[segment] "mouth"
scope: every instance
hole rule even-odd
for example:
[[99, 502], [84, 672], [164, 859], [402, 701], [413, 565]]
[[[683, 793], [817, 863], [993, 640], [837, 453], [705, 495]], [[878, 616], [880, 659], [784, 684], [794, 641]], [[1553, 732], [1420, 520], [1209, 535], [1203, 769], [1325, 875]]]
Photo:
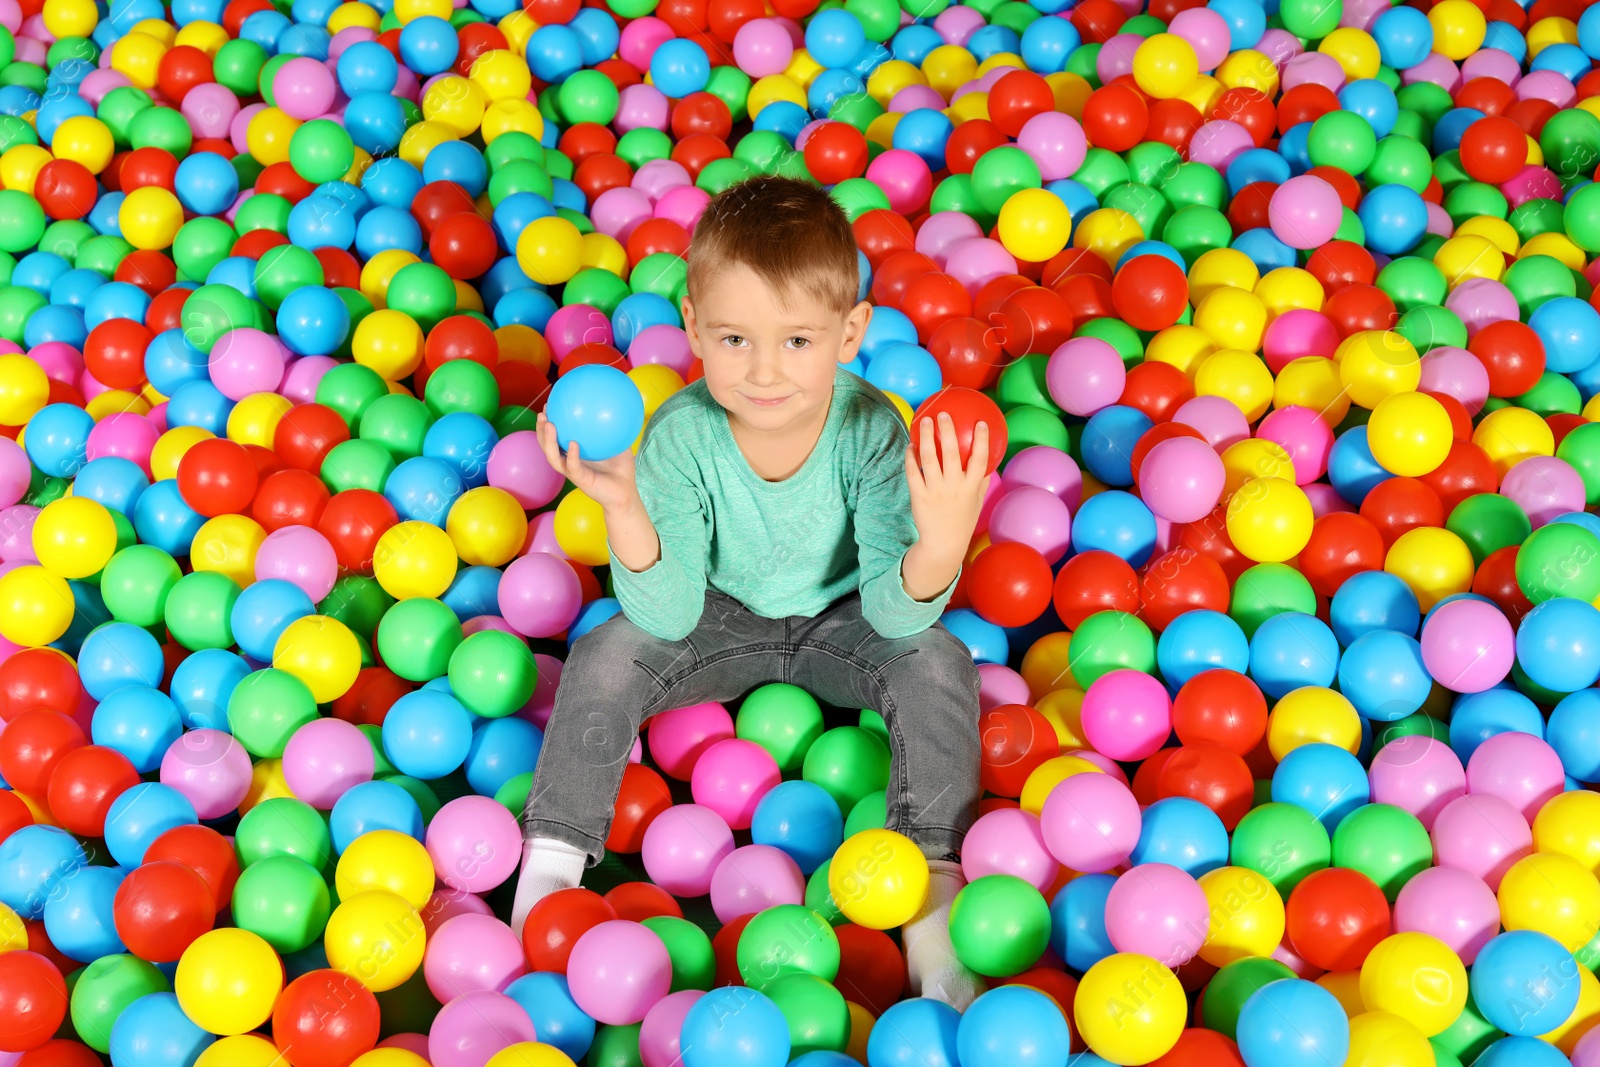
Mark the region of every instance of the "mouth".
[[793, 396], [791, 395], [767, 398], [752, 396], [745, 394], [744, 399], [753, 404], [760, 407], [769, 408], [780, 406]]

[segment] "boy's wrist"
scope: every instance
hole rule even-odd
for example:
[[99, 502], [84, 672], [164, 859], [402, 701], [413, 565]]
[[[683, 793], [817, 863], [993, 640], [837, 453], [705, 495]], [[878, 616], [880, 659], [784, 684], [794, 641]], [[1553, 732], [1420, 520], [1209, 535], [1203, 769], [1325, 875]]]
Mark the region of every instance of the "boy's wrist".
[[636, 488], [630, 487], [628, 494], [622, 500], [601, 506], [603, 515], [608, 523], [620, 520], [624, 520], [646, 514], [646, 510]]

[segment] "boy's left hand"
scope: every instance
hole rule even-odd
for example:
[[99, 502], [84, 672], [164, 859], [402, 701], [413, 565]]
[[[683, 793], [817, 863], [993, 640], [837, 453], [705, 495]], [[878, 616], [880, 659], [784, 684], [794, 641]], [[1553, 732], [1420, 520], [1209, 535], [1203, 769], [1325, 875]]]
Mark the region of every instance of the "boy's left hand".
[[989, 452], [989, 431], [986, 423], [978, 422], [973, 433], [971, 453], [965, 469], [961, 466], [959, 444], [954, 423], [948, 412], [937, 415], [937, 437], [934, 419], [924, 418], [917, 421], [915, 439], [906, 451], [906, 474], [910, 492], [912, 516], [919, 535], [919, 544], [927, 543], [927, 550], [942, 556], [953, 553], [959, 566], [974, 532], [990, 479], [985, 467]]

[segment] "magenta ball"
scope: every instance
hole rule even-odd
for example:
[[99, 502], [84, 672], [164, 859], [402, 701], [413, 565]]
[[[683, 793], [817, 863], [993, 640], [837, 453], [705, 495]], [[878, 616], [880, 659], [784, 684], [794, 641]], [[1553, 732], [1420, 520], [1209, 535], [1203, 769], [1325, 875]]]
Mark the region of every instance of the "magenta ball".
[[285, 369], [283, 351], [271, 335], [257, 329], [245, 327], [231, 330], [217, 342], [210, 356], [210, 376], [213, 385], [228, 399], [236, 401], [254, 393], [277, 391]]
[[499, 440], [490, 451], [486, 472], [489, 485], [506, 491], [525, 509], [538, 509], [553, 501], [564, 485], [564, 478], [549, 465], [533, 431], [522, 430], [512, 433]]
[[445, 1002], [464, 993], [487, 990], [498, 992], [529, 970], [520, 939], [507, 924], [491, 915], [466, 913], [457, 915], [443, 923], [427, 939], [423, 967], [426, 984], [436, 999]]
[[424, 842], [439, 878], [449, 887], [474, 892], [486, 892], [498, 886], [515, 872], [521, 857], [521, 832], [517, 819], [506, 807], [488, 796], [462, 796], [443, 805], [428, 824]]
[[642, 844], [641, 858], [650, 880], [676, 896], [688, 898], [702, 896], [710, 891], [712, 876], [719, 863], [735, 850], [734, 835], [727, 823], [715, 810], [698, 804], [677, 804], [658, 814], [645, 831]]
[[928, 204], [934, 186], [932, 175], [927, 163], [915, 153], [902, 149], [890, 149], [881, 153], [868, 164], [865, 177], [879, 187], [889, 199], [890, 207], [896, 211], [908, 215], [919, 211]]
[[1140, 467], [1138, 482], [1141, 497], [1154, 514], [1173, 523], [1195, 522], [1207, 516], [1217, 505], [1225, 486], [1226, 472], [1222, 459], [1207, 442], [1194, 437], [1175, 437], [1157, 443], [1146, 455]]
[[257, 550], [254, 564], [256, 580], [279, 579], [287, 581], [304, 591], [313, 603], [319, 603], [331, 593], [339, 573], [337, 555], [325, 536], [317, 530], [304, 526], [293, 525], [279, 528], [268, 534]]
[[1568, 462], [1553, 456], [1533, 456], [1520, 461], [1508, 471], [1502, 481], [1499, 492], [1514, 502], [1526, 512], [1535, 530], [1561, 515], [1584, 510], [1587, 502], [1584, 481]]
[[1372, 802], [1395, 805], [1415, 815], [1427, 829], [1431, 829], [1443, 808], [1466, 793], [1466, 775], [1459, 759], [1446, 742], [1424, 735], [1412, 735], [1399, 738], [1387, 744], [1373, 757], [1369, 773]]
[[1085, 737], [1097, 751], [1115, 760], [1125, 762], [1145, 759], [1161, 748], [1171, 732], [1171, 703], [1165, 686], [1153, 677], [1136, 670], [1118, 669], [1107, 673], [1094, 681], [1085, 693], [1080, 712]]
[[175, 789], [190, 801], [200, 819], [216, 819], [234, 811], [247, 794], [251, 785], [252, 767], [249, 754], [231, 734], [221, 730], [203, 728], [188, 731], [174, 740], [163, 756], [160, 767], [160, 782]]
[[428, 1034], [428, 1058], [433, 1067], [484, 1067], [496, 1053], [512, 1045], [536, 1040], [535, 1028], [526, 1011], [513, 999], [499, 992], [483, 990], [463, 994], [445, 1003], [434, 1018]]
[[334, 74], [320, 61], [305, 56], [291, 60], [279, 68], [272, 84], [277, 107], [292, 118], [305, 121], [317, 118], [328, 112], [334, 105], [337, 89]]
[[1079, 416], [1089, 416], [1117, 402], [1125, 389], [1126, 370], [1120, 355], [1108, 342], [1095, 337], [1079, 337], [1067, 341], [1054, 350], [1046, 365], [1046, 387], [1052, 399], [1067, 413]]
[[698, 758], [712, 745], [735, 736], [734, 721], [721, 703], [708, 702], [661, 712], [648, 720], [646, 733], [651, 757], [665, 775], [683, 781], [690, 781]]
[[1000, 488], [1007, 492], [1025, 484], [1045, 489], [1057, 495], [1070, 509], [1078, 507], [1082, 497], [1082, 474], [1077, 462], [1065, 452], [1047, 445], [1036, 445], [1020, 450], [1004, 465], [1000, 480]]
[[1559, 757], [1551, 746], [1539, 737], [1519, 732], [1507, 732], [1490, 737], [1475, 750], [1467, 764], [1466, 781], [1468, 791], [1475, 795], [1495, 795], [1513, 805], [1530, 824], [1544, 803], [1565, 790], [1565, 773]]
[[582, 605], [582, 587], [577, 575], [567, 561], [545, 552], [534, 551], [510, 563], [503, 572], [498, 587], [498, 605], [501, 615], [516, 632], [531, 638], [548, 638], [567, 630]]
[[707, 748], [695, 763], [691, 778], [691, 791], [696, 804], [705, 806], [717, 814], [734, 830], [749, 829], [757, 805], [768, 792], [781, 782], [781, 773], [773, 756], [766, 749], [752, 741], [731, 738], [719, 741]]
[[1035, 549], [1052, 565], [1063, 559], [1071, 546], [1071, 513], [1068, 505], [1048, 489], [1024, 485], [1007, 490], [995, 504], [989, 516], [988, 531], [991, 542], [1019, 542]]
[[1001, 808], [980, 816], [969, 829], [963, 843], [961, 858], [963, 873], [968, 882], [992, 874], [1006, 874], [1022, 879], [1043, 892], [1051, 886], [1060, 873], [1060, 865], [1046, 845], [1039, 818], [1019, 808]]
[[805, 892], [805, 878], [795, 860], [781, 850], [769, 845], [752, 844], [737, 848], [721, 861], [713, 874], [710, 889], [712, 908], [720, 922], [727, 923], [739, 917], [782, 904], [803, 904]]
[[624, 1025], [641, 1022], [650, 1008], [669, 993], [672, 976], [671, 961], [664, 943], [653, 931], [639, 923], [626, 920], [608, 920], [589, 929], [575, 942], [568, 962], [567, 975], [570, 993], [580, 1009], [600, 1022], [611, 1025]]
[[1476, 874], [1459, 868], [1440, 866], [1420, 871], [1401, 888], [1393, 907], [1393, 931], [1424, 933], [1443, 941], [1469, 967], [1486, 942], [1500, 932], [1500, 910], [1495, 894]]
[[667, 995], [655, 1003], [645, 1015], [639, 1033], [639, 1054], [642, 1067], [681, 1067], [680, 1038], [683, 1022], [690, 1009], [706, 993], [696, 989], [686, 989]]
[[1294, 308], [1277, 315], [1268, 326], [1264, 336], [1264, 352], [1271, 367], [1277, 371], [1295, 359], [1313, 356], [1332, 357], [1338, 346], [1340, 338], [1331, 320], [1320, 312], [1308, 309]]
[[1260, 422], [1256, 437], [1279, 444], [1289, 453], [1294, 469], [1295, 483], [1302, 486], [1314, 482], [1325, 474], [1335, 439], [1332, 429], [1317, 411], [1298, 405], [1290, 405], [1275, 410]]
[[1506, 871], [1518, 860], [1532, 852], [1533, 840], [1530, 823], [1516, 806], [1493, 794], [1474, 795], [1470, 794], [1444, 806], [1430, 831], [1436, 865], [1459, 868], [1475, 875], [1496, 892]]
[[1279, 186], [1271, 195], [1268, 206], [1269, 224], [1273, 234], [1290, 247], [1301, 250], [1314, 249], [1333, 240], [1343, 219], [1343, 207], [1337, 192], [1331, 184], [1318, 176], [1307, 174], [1291, 178]]
[[1069, 177], [1082, 166], [1089, 145], [1081, 125], [1071, 116], [1057, 111], [1046, 111], [1033, 116], [1023, 126], [1018, 135], [1016, 144], [1038, 165], [1042, 179], [1046, 182]]
[[1137, 844], [1141, 827], [1141, 817], [1138, 804], [1129, 788], [1109, 775], [1095, 772], [1082, 772], [1064, 780], [1054, 787], [1044, 805], [1040, 818], [1045, 843], [1057, 860], [1070, 869], [1086, 873], [1104, 872], [1127, 862], [1129, 854]]
[[1511, 623], [1494, 604], [1466, 598], [1441, 605], [1428, 616], [1421, 633], [1421, 652], [1424, 664], [1433, 678], [1443, 687], [1459, 693], [1478, 693], [1494, 687], [1509, 675], [1515, 660], [1515, 636]]
[[288, 740], [282, 758], [282, 770], [286, 784], [297, 798], [319, 810], [328, 811], [349, 788], [372, 779], [375, 772], [375, 755], [371, 743], [359, 727], [341, 719], [329, 717], [314, 720], [298, 728]]
[[1209, 929], [1210, 908], [1204, 893], [1195, 878], [1177, 867], [1159, 863], [1139, 864], [1117, 878], [1105, 902], [1105, 923], [1107, 936], [1116, 950], [1150, 956], [1173, 968], [1185, 963], [1197, 953]]

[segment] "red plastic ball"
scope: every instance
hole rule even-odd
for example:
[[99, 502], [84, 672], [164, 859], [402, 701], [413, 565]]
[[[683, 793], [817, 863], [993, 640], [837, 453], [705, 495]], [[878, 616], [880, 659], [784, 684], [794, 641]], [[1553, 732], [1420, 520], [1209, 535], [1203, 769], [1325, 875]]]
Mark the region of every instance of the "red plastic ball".
[[970, 317], [973, 309], [971, 296], [963, 285], [952, 276], [942, 272], [931, 272], [919, 276], [908, 285], [901, 303], [901, 309], [914, 324], [920, 342], [925, 342], [946, 321], [953, 318]]
[[1391, 932], [1391, 913], [1383, 891], [1366, 875], [1350, 868], [1332, 867], [1312, 872], [1295, 886], [1285, 903], [1287, 940], [1301, 958], [1319, 969], [1334, 971], [1358, 971], [1373, 948]]
[[130, 253], [119, 263], [114, 273], [113, 280], [135, 285], [153, 298], [176, 282], [177, 269], [173, 260], [162, 252], [151, 250], [139, 250]]
[[1336, 94], [1326, 86], [1308, 82], [1296, 86], [1284, 92], [1278, 101], [1276, 109], [1276, 129], [1281, 133], [1301, 123], [1312, 122], [1326, 114], [1341, 110], [1341, 104]]
[[206, 883], [214, 913], [219, 913], [230, 904], [235, 883], [240, 873], [239, 860], [229, 840], [213, 828], [197, 824], [188, 824], [168, 829], [156, 837], [147, 848], [144, 857], [145, 863], [172, 862], [188, 868], [198, 874]]
[[682, 907], [675, 898], [663, 888], [652, 883], [640, 881], [623, 882], [604, 894], [604, 900], [614, 908], [619, 919], [640, 922], [647, 918], [664, 916], [683, 918]]
[[53, 767], [44, 797], [57, 822], [66, 830], [84, 837], [100, 837], [104, 835], [106, 816], [117, 797], [141, 782], [138, 771], [126, 756], [112, 748], [90, 744], [67, 751]]
[[1255, 682], [1245, 675], [1225, 668], [1214, 668], [1195, 675], [1181, 686], [1173, 701], [1172, 720], [1174, 729], [1182, 745], [1217, 744], [1242, 757], [1252, 751], [1265, 735], [1268, 722], [1268, 712], [1265, 697]]
[[719, 97], [709, 92], [701, 91], [685, 97], [672, 109], [671, 126], [673, 136], [678, 139], [696, 133], [703, 133], [725, 140], [729, 138], [733, 127], [732, 116], [726, 103]]
[[1192, 381], [1176, 366], [1162, 362], [1145, 362], [1127, 372], [1125, 390], [1117, 403], [1138, 409], [1158, 425], [1169, 421], [1180, 407], [1195, 395]]
[[144, 357], [153, 335], [144, 324], [131, 319], [113, 318], [100, 323], [90, 331], [84, 343], [83, 354], [85, 367], [96, 381], [111, 388], [137, 391], [145, 382]]
[[902, 998], [907, 980], [907, 971], [905, 959], [891, 937], [884, 932], [846, 923], [833, 928], [839, 944], [840, 966], [834, 985], [843, 992], [848, 1000], [865, 1008], [877, 1017]]
[[1321, 312], [1332, 322], [1341, 339], [1363, 331], [1391, 329], [1398, 320], [1395, 305], [1388, 295], [1374, 286], [1357, 282], [1340, 288], [1326, 299]]
[[987, 621], [1006, 628], [1024, 626], [1038, 619], [1050, 606], [1052, 590], [1052, 575], [1045, 557], [1031, 546], [1016, 542], [998, 542], [982, 550], [966, 569], [967, 591], [974, 610]]
[[1090, 143], [1113, 152], [1123, 152], [1135, 147], [1144, 139], [1149, 123], [1149, 110], [1139, 91], [1122, 84], [1109, 84], [1094, 90], [1085, 101], [1081, 123]]
[[1246, 129], [1257, 147], [1265, 147], [1271, 138], [1277, 123], [1276, 110], [1270, 97], [1260, 90], [1249, 86], [1236, 86], [1225, 91], [1214, 106], [1210, 116], [1211, 120], [1230, 120]]
[[499, 250], [494, 230], [488, 222], [476, 213], [460, 213], [438, 221], [429, 240], [429, 249], [436, 264], [455, 280], [464, 281], [477, 278], [487, 272], [495, 263]]
[[1241, 756], [1219, 744], [1199, 743], [1180, 747], [1164, 764], [1157, 779], [1157, 796], [1161, 799], [1178, 796], [1198, 800], [1216, 813], [1230, 833], [1250, 810], [1254, 795], [1254, 781], [1249, 768]]
[[1174, 1047], [1151, 1063], [1149, 1067], [1245, 1067], [1245, 1063], [1235, 1042], [1226, 1036], [1213, 1030], [1198, 1028], [1190, 1028], [1183, 1031]]
[[[917, 408], [913, 416], [914, 441], [920, 441], [921, 419], [933, 419], [937, 430], [939, 414], [949, 414], [954, 426], [960, 461], [964, 470], [972, 458], [973, 438], [978, 422], [985, 423], [989, 434], [988, 457], [985, 472], [991, 474], [997, 469], [1006, 452], [1008, 440], [1004, 415], [992, 399], [977, 390], [956, 386], [947, 386], [937, 392]], [[936, 433], [935, 440], [942, 464], [944, 458], [940, 435]]]
[[175, 962], [191, 942], [212, 928], [215, 914], [211, 889], [202, 875], [175, 861], [146, 862], [131, 871], [119, 886], [114, 897], [113, 916], [116, 932], [131, 953], [152, 962]]
[[1226, 529], [1226, 505], [1220, 505], [1212, 513], [1202, 520], [1184, 525], [1176, 535], [1177, 546], [1189, 548], [1216, 561], [1228, 576], [1230, 581], [1236, 582], [1240, 574], [1253, 563], [1242, 555], [1233, 544]]
[[50, 1040], [65, 1019], [68, 1005], [68, 990], [62, 973], [48, 958], [33, 951], [17, 950], [0, 954], [0, 1052], [23, 1052], [37, 1048]]
[[102, 1067], [103, 1062], [93, 1050], [80, 1042], [64, 1039], [53, 1039], [24, 1054], [16, 1060], [14, 1067]]
[[867, 141], [863, 133], [847, 123], [834, 121], [824, 123], [813, 130], [804, 143], [803, 154], [807, 168], [818, 181], [830, 185], [863, 175], [869, 158]]
[[875, 270], [888, 257], [897, 253], [914, 251], [915, 235], [909, 222], [897, 212], [886, 209], [874, 209], [864, 213], [851, 224], [858, 247], [866, 255], [869, 265]]
[[1305, 269], [1318, 279], [1328, 297], [1350, 284], [1372, 284], [1377, 272], [1376, 262], [1369, 251], [1354, 242], [1336, 240], [1315, 250], [1308, 258]]
[[41, 168], [35, 180], [34, 196], [50, 218], [55, 220], [80, 219], [88, 215], [97, 201], [98, 191], [94, 174], [77, 161], [55, 158]]
[[692, 178], [697, 179], [704, 167], [717, 159], [731, 158], [731, 150], [725, 142], [707, 134], [692, 134], [679, 141], [670, 154], [670, 158], [685, 168]]
[[572, 948], [583, 933], [600, 923], [620, 918], [617, 911], [607, 900], [591, 890], [579, 887], [557, 891], [543, 898], [532, 908], [520, 933], [526, 959], [531, 970], [565, 974]]
[[1179, 549], [1167, 553], [1150, 563], [1140, 576], [1140, 616], [1154, 630], [1161, 633], [1182, 613], [1195, 610], [1226, 612], [1229, 604], [1230, 588], [1227, 576], [1216, 561], [1187, 549]]
[[1049, 720], [1033, 708], [1022, 704], [1004, 704], [985, 710], [979, 715], [979, 733], [981, 744], [980, 784], [985, 791], [1005, 797], [1018, 798], [1029, 775], [1039, 766], [1060, 753], [1059, 741]]
[[883, 306], [900, 309], [905, 292], [913, 282], [924, 275], [937, 272], [938, 268], [934, 261], [923, 253], [909, 251], [890, 254], [875, 271], [872, 280], [871, 294], [874, 303]]
[[642, 764], [630, 763], [625, 767], [619, 794], [614, 806], [614, 816], [605, 845], [606, 850], [622, 854], [637, 853], [642, 849], [645, 832], [655, 818], [672, 805], [672, 799], [666, 782], [658, 772]]
[[0, 842], [4, 841], [14, 832], [26, 826], [34, 824], [33, 815], [27, 804], [12, 790], [0, 790]]
[[394, 508], [381, 494], [366, 489], [347, 489], [333, 496], [325, 507], [317, 528], [333, 547], [340, 566], [345, 569], [366, 574], [371, 573], [373, 554], [378, 540], [384, 532], [399, 522], [398, 515]]
[[1541, 339], [1531, 327], [1517, 320], [1502, 320], [1485, 325], [1470, 340], [1467, 347], [1480, 361], [1488, 372], [1490, 395], [1502, 398], [1514, 397], [1530, 391], [1538, 382], [1545, 370], [1545, 353]]
[[380, 1035], [380, 1009], [375, 995], [353, 976], [329, 969], [316, 969], [287, 984], [274, 1005], [272, 1017], [273, 1040], [291, 1067], [347, 1067], [356, 1057], [375, 1047]]
[[1315, 519], [1310, 537], [1299, 556], [1300, 570], [1318, 596], [1331, 597], [1349, 577], [1365, 571], [1382, 569], [1387, 547], [1379, 530], [1368, 517], [1348, 512], [1333, 512]]
[[741, 986], [745, 984], [737, 964], [737, 946], [744, 930], [756, 913], [747, 913], [722, 926], [711, 939], [715, 962], [714, 988], [725, 986]]
[[993, 122], [986, 119], [974, 119], [958, 124], [945, 143], [945, 163], [951, 174], [970, 174], [979, 158], [992, 149], [1009, 143], [1009, 137]]
[[643, 221], [631, 231], [624, 244], [631, 265], [636, 265], [648, 255], [664, 252], [683, 257], [689, 245], [689, 233], [678, 223], [670, 219], [652, 218]]
[[1471, 591], [1487, 597], [1495, 603], [1506, 616], [1515, 624], [1534, 607], [1522, 591], [1515, 574], [1516, 557], [1520, 546], [1512, 545], [1495, 550], [1479, 564], [1474, 576]]
[[334, 700], [332, 707], [334, 716], [357, 725], [381, 725], [390, 707], [401, 697], [412, 691], [413, 687], [387, 668], [375, 666], [361, 669], [356, 681], [347, 692]]
[[[1003, 301], [993, 324], [1001, 330], [1001, 346], [1009, 354], [1016, 358], [1029, 353], [1050, 353], [1070, 339], [1076, 320], [1069, 302], [1056, 291], [1035, 285], [1017, 291]], [[1087, 276], [1077, 275], [1073, 278], [1082, 278]]]
[[46, 797], [51, 774], [68, 753], [87, 744], [85, 733], [78, 723], [61, 712], [40, 708], [21, 713], [9, 722], [0, 736], [0, 776], [13, 788], [31, 797]]
[[1419, 527], [1443, 527], [1447, 515], [1438, 496], [1425, 482], [1415, 478], [1397, 477], [1382, 481], [1368, 493], [1361, 505], [1360, 512], [1378, 531], [1387, 550], [1402, 534]]
[[1069, 630], [1076, 630], [1089, 615], [1105, 610], [1117, 610], [1132, 614], [1139, 609], [1139, 581], [1134, 569], [1122, 558], [1103, 550], [1091, 550], [1071, 557], [1058, 571], [1053, 592], [1053, 604], [1058, 617]]
[[126, 193], [147, 187], [157, 187], [172, 191], [179, 162], [172, 154], [161, 148], [147, 146], [130, 151], [123, 161], [118, 176], [118, 182], [122, 191]]
[[251, 508], [251, 516], [269, 533], [287, 526], [316, 527], [330, 498], [327, 486], [314, 474], [304, 470], [290, 469], [276, 472], [262, 480]]
[[492, 329], [483, 321], [468, 315], [456, 315], [443, 319], [427, 334], [424, 357], [426, 365], [433, 369], [452, 359], [471, 359], [492, 370], [499, 361], [499, 343]]
[[927, 348], [939, 364], [944, 384], [974, 389], [986, 388], [994, 383], [1006, 361], [995, 329], [975, 316], [948, 319], [938, 327], [928, 340]]
[[330, 451], [338, 445], [350, 439], [350, 430], [342, 416], [327, 406], [316, 403], [298, 404], [284, 413], [274, 432], [273, 449], [288, 467], [315, 474], [319, 472]]
[[1527, 137], [1522, 127], [1510, 118], [1490, 115], [1472, 122], [1462, 136], [1459, 148], [1461, 166], [1474, 180], [1498, 186], [1519, 174], [1527, 162]]
[[425, 240], [430, 240], [434, 229], [445, 218], [464, 213], [476, 213], [476, 206], [471, 196], [460, 186], [450, 181], [435, 181], [425, 184], [418, 192], [411, 205], [411, 212], [418, 222]]
[[1176, 323], [1187, 308], [1189, 293], [1188, 281], [1183, 269], [1164, 255], [1139, 255], [1126, 262], [1117, 272], [1112, 284], [1113, 306], [1121, 318], [1139, 330], [1158, 331]]
[[41, 709], [49, 710], [76, 709], [84, 695], [74, 663], [64, 652], [50, 648], [30, 648], [16, 652], [0, 664], [0, 723], [9, 723], [24, 712]]
[[1039, 114], [1055, 111], [1054, 93], [1045, 78], [1031, 71], [1012, 70], [995, 81], [988, 91], [988, 110], [990, 120], [1009, 137], [1015, 138], [1029, 119]]
[[1148, 123], [1145, 140], [1163, 143], [1186, 155], [1193, 134], [1204, 124], [1200, 111], [1187, 101], [1176, 98], [1155, 100], [1148, 107]]
[[260, 484], [256, 461], [242, 444], [223, 438], [202, 440], [190, 448], [179, 461], [177, 476], [178, 488], [185, 503], [196, 512], [207, 517], [246, 512]]

